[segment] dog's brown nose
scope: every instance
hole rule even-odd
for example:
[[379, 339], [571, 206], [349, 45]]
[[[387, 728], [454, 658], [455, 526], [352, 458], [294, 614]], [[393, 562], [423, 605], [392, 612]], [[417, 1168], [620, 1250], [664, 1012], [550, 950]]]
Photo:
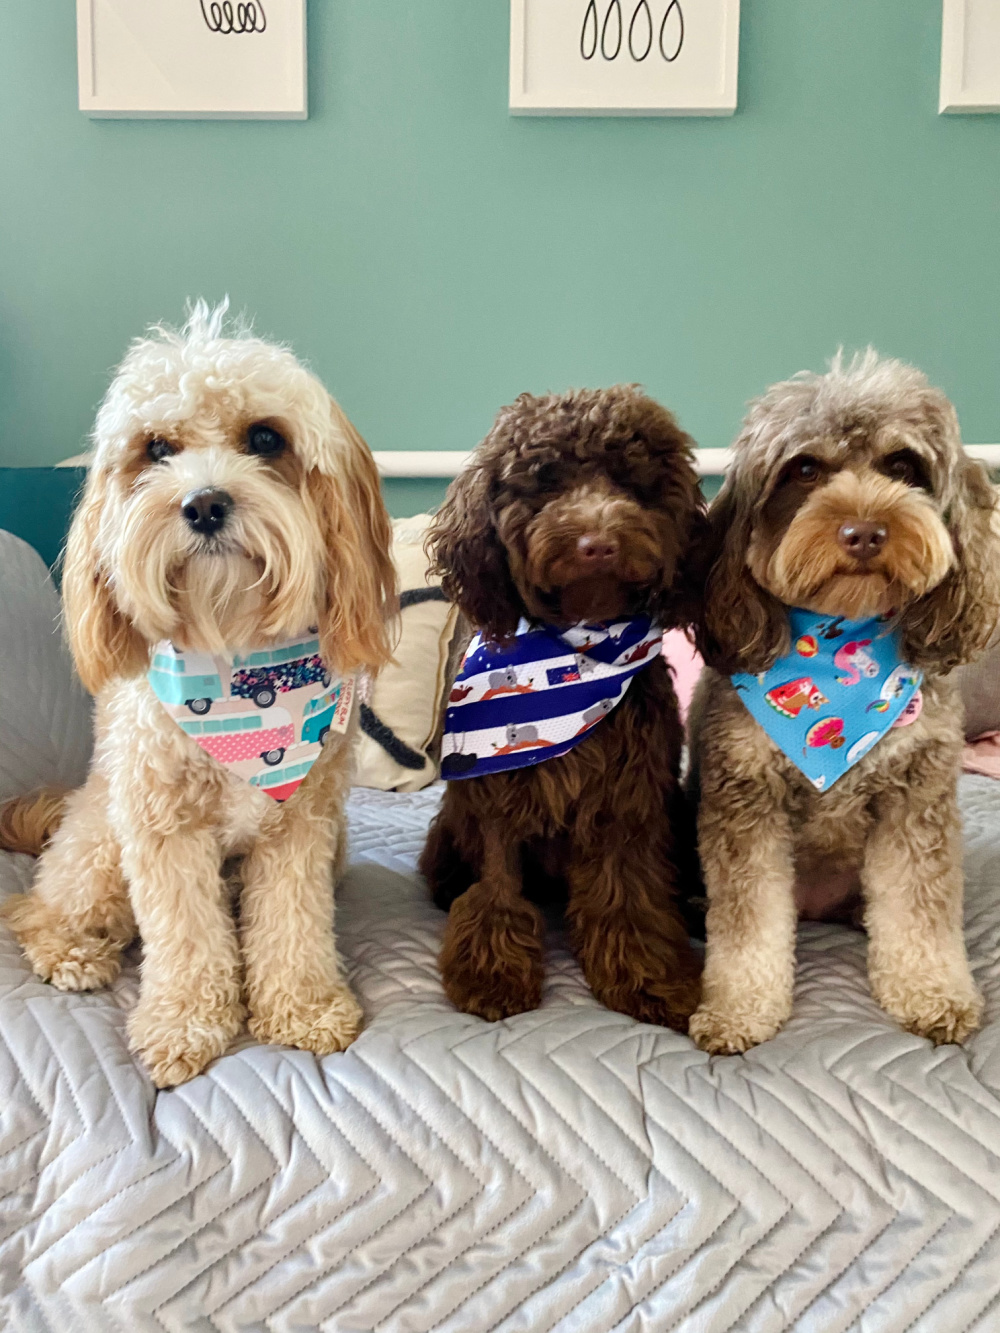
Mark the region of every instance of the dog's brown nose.
[[232, 497], [224, 490], [212, 488], [205, 488], [190, 492], [183, 499], [181, 506], [182, 515], [190, 527], [200, 535], [209, 536], [218, 532], [224, 525], [233, 505]]
[[885, 525], [873, 521], [863, 520], [853, 520], [843, 523], [838, 532], [838, 541], [843, 550], [854, 559], [862, 563], [867, 562], [880, 553], [886, 542], [889, 532]]
[[614, 560], [618, 553], [618, 543], [612, 538], [593, 535], [586, 535], [579, 538], [577, 544], [577, 555], [582, 564], [587, 568], [595, 571], [607, 568]]

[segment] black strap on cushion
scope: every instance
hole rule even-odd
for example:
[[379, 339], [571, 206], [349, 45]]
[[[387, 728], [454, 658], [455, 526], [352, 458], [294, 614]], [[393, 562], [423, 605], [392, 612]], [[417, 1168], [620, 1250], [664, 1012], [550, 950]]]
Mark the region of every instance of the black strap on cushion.
[[411, 606], [432, 601], [447, 601], [445, 595], [440, 587], [426, 587], [403, 591], [400, 595], [399, 604], [401, 610]]
[[[360, 729], [378, 744], [402, 767], [418, 771], [424, 768], [427, 762], [426, 756], [410, 747], [396, 735], [388, 725], [381, 720], [368, 704], [362, 702], [360, 706]], [[402, 591], [399, 602], [401, 611], [411, 606], [433, 601], [447, 601], [441, 587], [432, 586]]]
[[427, 762], [424, 755], [414, 750], [399, 738], [395, 734], [374, 712], [368, 704], [361, 702], [360, 707], [360, 729], [378, 744], [402, 767], [413, 770], [422, 770]]

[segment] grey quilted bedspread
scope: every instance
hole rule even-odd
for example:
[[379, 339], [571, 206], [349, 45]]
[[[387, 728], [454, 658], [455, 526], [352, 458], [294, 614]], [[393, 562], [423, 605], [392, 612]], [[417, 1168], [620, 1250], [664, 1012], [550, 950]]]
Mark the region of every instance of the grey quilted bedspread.
[[[8, 1326], [18, 1330], [433, 1330], [682, 1330], [687, 1333], [733, 1330], [995, 1330], [1000, 1328], [1000, 893], [1000, 786], [963, 779], [968, 861], [968, 941], [989, 1002], [987, 1026], [965, 1049], [936, 1049], [894, 1027], [867, 995], [863, 936], [833, 926], [802, 929], [795, 1017], [784, 1033], [745, 1057], [708, 1059], [685, 1038], [611, 1014], [594, 1003], [564, 947], [552, 940], [546, 998], [539, 1011], [496, 1026], [454, 1012], [443, 998], [433, 962], [443, 919], [426, 901], [412, 868], [437, 792], [401, 796], [357, 790], [351, 799], [353, 865], [338, 896], [341, 949], [367, 1013], [365, 1032], [347, 1053], [328, 1058], [244, 1043], [187, 1086], [157, 1095], [125, 1044], [125, 1014], [137, 991], [133, 966], [110, 994], [64, 995], [33, 979], [5, 931], [0, 946], [0, 1282]], [[8, 856], [1, 867], [6, 891], [29, 884], [32, 863]]]
[[[173, 1330], [362, 1333], [488, 1333], [710, 1333], [791, 1330], [807, 1333], [996, 1333], [1000, 1315], [1000, 784], [967, 777], [961, 791], [966, 824], [968, 944], [988, 1004], [985, 1027], [965, 1048], [936, 1048], [899, 1030], [871, 1001], [864, 975], [865, 937], [832, 925], [802, 928], [794, 1019], [776, 1039], [743, 1057], [709, 1059], [681, 1035], [635, 1023], [596, 1005], [560, 939], [551, 939], [547, 991], [541, 1010], [495, 1026], [454, 1012], [444, 999], [434, 966], [443, 918], [427, 902], [413, 867], [438, 791], [403, 796], [356, 790], [351, 799], [352, 866], [338, 894], [339, 937], [347, 969], [366, 1010], [366, 1029], [348, 1052], [325, 1059], [244, 1041], [187, 1086], [157, 1095], [125, 1043], [125, 1017], [138, 988], [134, 960], [112, 992], [66, 996], [35, 980], [0, 926], [0, 1327], [22, 1333], [162, 1333]], [[17, 668], [35, 671], [49, 711], [66, 708], [62, 723], [33, 737], [26, 702], [11, 720], [10, 653], [0, 653], [0, 748], [13, 781], [26, 765], [34, 781], [72, 772], [86, 743], [87, 715], [51, 642], [50, 623]], [[27, 888], [34, 869], [29, 859], [0, 855], [0, 893]]]

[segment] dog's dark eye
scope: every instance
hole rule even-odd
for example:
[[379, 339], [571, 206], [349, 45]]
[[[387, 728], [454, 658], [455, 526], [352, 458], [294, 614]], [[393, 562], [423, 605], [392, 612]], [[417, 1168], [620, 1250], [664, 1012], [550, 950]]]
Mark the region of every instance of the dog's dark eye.
[[275, 457], [283, 452], [286, 447], [286, 441], [282, 435], [272, 427], [262, 423], [255, 423], [249, 427], [247, 434], [247, 452], [265, 458]]
[[813, 484], [819, 480], [821, 475], [821, 467], [817, 460], [810, 456], [804, 455], [792, 460], [785, 469], [785, 479], [808, 485]]
[[911, 450], [901, 450], [887, 456], [882, 462], [881, 469], [887, 477], [901, 482], [908, 486], [930, 490], [929, 477], [923, 460]]
[[177, 446], [162, 438], [154, 438], [147, 443], [146, 452], [149, 459], [157, 464], [178, 452]]

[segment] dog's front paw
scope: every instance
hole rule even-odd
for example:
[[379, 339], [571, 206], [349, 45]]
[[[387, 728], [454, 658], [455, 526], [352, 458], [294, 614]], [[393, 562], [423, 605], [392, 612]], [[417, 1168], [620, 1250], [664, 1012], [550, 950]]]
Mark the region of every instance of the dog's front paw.
[[466, 894], [456, 900], [451, 909], [440, 958], [440, 969], [445, 992], [457, 1009], [493, 1022], [537, 1008], [541, 1001], [543, 977], [542, 917], [537, 908], [527, 902], [483, 914], [465, 911], [470, 896]]
[[118, 977], [121, 967], [121, 945], [108, 939], [81, 935], [74, 938], [23, 941], [25, 953], [36, 975], [60, 990], [74, 992], [95, 990], [110, 986]]
[[536, 1009], [541, 1004], [543, 972], [540, 966], [525, 976], [519, 968], [516, 979], [494, 968], [487, 974], [469, 972], [450, 974], [444, 978], [444, 989], [450, 1001], [460, 1011], [494, 1022]]
[[626, 1014], [638, 1021], [669, 1028], [681, 1032], [688, 1032], [689, 1020], [699, 1001], [700, 987], [697, 977], [681, 979], [669, 985], [652, 983], [640, 988], [633, 989], [623, 986], [603, 988], [591, 983], [596, 998], [609, 1009]]
[[983, 1008], [983, 998], [970, 980], [970, 985], [956, 994], [950, 992], [948, 987], [925, 984], [905, 991], [895, 986], [890, 994], [880, 994], [875, 990], [875, 996], [886, 1010], [907, 1030], [919, 1036], [928, 1038], [933, 1044], [962, 1043], [979, 1027]]
[[779, 1029], [787, 1016], [720, 1010], [704, 1003], [692, 1015], [689, 1026], [689, 1034], [701, 1049], [711, 1054], [735, 1054], [743, 1052], [773, 1037]]
[[184, 1083], [203, 1071], [210, 1061], [222, 1054], [241, 1027], [244, 1016], [241, 1006], [234, 1004], [210, 1010], [188, 1010], [179, 1016], [165, 1017], [163, 1011], [167, 1005], [141, 999], [128, 1022], [130, 1044], [146, 1065], [157, 1088], [169, 1088]]
[[361, 1027], [364, 1013], [347, 984], [337, 984], [331, 988], [329, 994], [316, 1001], [296, 1001], [294, 997], [286, 996], [272, 1005], [252, 1007], [249, 1030], [256, 1039], [264, 1043], [290, 1046], [324, 1055], [342, 1051], [354, 1041]]
[[66, 955], [52, 965], [51, 972], [47, 978], [53, 986], [64, 991], [87, 991], [109, 987], [117, 978], [121, 969], [120, 947], [111, 945], [107, 940], [87, 939], [67, 951]]
[[105, 935], [89, 934], [55, 912], [33, 894], [13, 896], [5, 905], [2, 915], [17, 938], [36, 976], [63, 991], [85, 991], [107, 987], [116, 979], [120, 971], [121, 940]]

